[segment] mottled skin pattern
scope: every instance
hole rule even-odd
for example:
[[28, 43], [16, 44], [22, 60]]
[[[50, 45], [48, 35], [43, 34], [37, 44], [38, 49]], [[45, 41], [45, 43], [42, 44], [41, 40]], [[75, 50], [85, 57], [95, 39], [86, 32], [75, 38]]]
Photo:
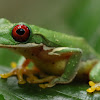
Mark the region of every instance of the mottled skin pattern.
[[[43, 88], [50, 87], [51, 87], [58, 83], [62, 83], [63, 84], [68, 83], [72, 81], [76, 75], [81, 75], [85, 73], [90, 75], [89, 76], [90, 80], [96, 82], [100, 82], [99, 75], [100, 77], [100, 70], [98, 70], [100, 65], [99, 59], [100, 57], [91, 46], [87, 44], [87, 43], [83, 38], [77, 37], [72, 36], [57, 32], [38, 27], [38, 26], [33, 25], [29, 25], [25, 23], [22, 22], [18, 23], [12, 23], [7, 20], [2, 18], [1, 20], [0, 18], [0, 47], [4, 48], [8, 48], [14, 50], [26, 58], [24, 58], [22, 57], [18, 64], [18, 68], [15, 69], [9, 73], [4, 74], [0, 74], [2, 78], [6, 78], [13, 75], [17, 75], [19, 82], [19, 84], [24, 84], [25, 82], [32, 83], [45, 83], [46, 81], [46, 84], [40, 84], [39, 86]], [[20, 25], [26, 25], [30, 30], [31, 35], [30, 35], [29, 39], [25, 42], [19, 42], [15, 41], [12, 37], [12, 31], [14, 27], [14, 26], [22, 24]], [[90, 83], [90, 86], [92, 86], [92, 88], [90, 88], [86, 91], [91, 92], [93, 92], [95, 89], [96, 91], [98, 87], [100, 87], [99, 83], [95, 84], [96, 85]], [[27, 69], [25, 68], [29, 63], [31, 60], [35, 65], [36, 66], [32, 68], [34, 69]], [[27, 76], [27, 79], [23, 79], [23, 74]], [[93, 87], [94, 85], [95, 87], [94, 89]], [[78, 72], [79, 74], [76, 73]]]

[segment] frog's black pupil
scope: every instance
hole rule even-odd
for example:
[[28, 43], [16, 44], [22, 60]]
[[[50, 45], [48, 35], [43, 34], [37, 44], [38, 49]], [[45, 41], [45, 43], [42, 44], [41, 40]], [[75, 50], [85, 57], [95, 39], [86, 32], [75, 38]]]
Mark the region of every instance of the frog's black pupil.
[[16, 30], [17, 34], [22, 35], [25, 33], [24, 29], [20, 28], [22, 29], [18, 29], [17, 32]]

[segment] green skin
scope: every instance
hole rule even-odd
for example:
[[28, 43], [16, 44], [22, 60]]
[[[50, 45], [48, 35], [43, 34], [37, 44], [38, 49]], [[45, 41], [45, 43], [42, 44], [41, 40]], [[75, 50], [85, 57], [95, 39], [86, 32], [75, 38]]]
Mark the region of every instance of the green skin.
[[[25, 23], [21, 22], [22, 23], [12, 23], [7, 20], [2, 18], [1, 20], [0, 18], [0, 47], [4, 48], [8, 48], [12, 49], [16, 51], [17, 50], [12, 48], [14, 48], [14, 46], [19, 49], [18, 50], [17, 52], [18, 52], [24, 56], [26, 56], [24, 50], [30, 48], [30, 46], [28, 44], [32, 43], [31, 44], [35, 43], [37, 44], [41, 44], [41, 43], [47, 47], [53, 47], [56, 49], [50, 53], [52, 54], [50, 55], [59, 55], [63, 54], [68, 55], [66, 54], [72, 53], [65, 66], [64, 72], [60, 77], [56, 78], [51, 82], [55, 84], [58, 83], [68, 83], [72, 81], [76, 75], [81, 64], [82, 63], [84, 62], [87, 66], [88, 61], [92, 64], [93, 60], [96, 60], [97, 62], [97, 64], [93, 65], [91, 71], [89, 71], [89, 76], [90, 80], [94, 81], [95, 82], [100, 82], [100, 67], [99, 56], [91, 46], [87, 44], [87, 43], [83, 38], [77, 37], [72, 36], [68, 35], [53, 31], [41, 28], [34, 25], [29, 25]], [[15, 26], [19, 24], [23, 24], [27, 26], [28, 26], [31, 31], [31, 33], [30, 37], [25, 43], [21, 43], [16, 41], [13, 39], [11, 34], [14, 27]], [[31, 56], [30, 52], [27, 51], [27, 52], [30, 56], [29, 57], [30, 60]], [[19, 45], [22, 44], [23, 44], [23, 46]], [[85, 65], [86, 69], [88, 66], [86, 67]], [[19, 50], [21, 49], [22, 51]]]

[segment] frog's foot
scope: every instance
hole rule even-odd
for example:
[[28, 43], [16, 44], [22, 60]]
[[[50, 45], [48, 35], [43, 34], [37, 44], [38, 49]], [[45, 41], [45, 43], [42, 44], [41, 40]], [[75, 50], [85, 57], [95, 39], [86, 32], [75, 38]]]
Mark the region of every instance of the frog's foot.
[[[56, 84], [51, 83], [52, 80], [58, 77], [56, 76], [48, 76], [44, 78], [40, 79], [36, 77], [33, 78], [33, 76], [29, 76], [27, 79], [28, 82], [34, 84], [39, 84], [40, 87], [43, 88], [52, 87]], [[45, 84], [40, 84], [42, 83], [43, 83]]]
[[27, 69], [27, 67], [25, 68], [21, 67], [19, 68], [14, 68], [11, 72], [3, 74], [0, 74], [1, 78], [8, 78], [8, 77], [16, 75], [18, 79], [18, 83], [21, 84], [25, 84], [26, 82], [26, 80], [24, 80], [23, 75], [26, 75], [24, 76], [29, 77], [28, 82], [31, 80], [39, 79], [34, 75], [37, 73], [35, 70], [31, 69]]
[[86, 90], [87, 92], [91, 93], [95, 91], [96, 89], [96, 91], [100, 91], [100, 83], [94, 83], [93, 81], [89, 81], [89, 85], [92, 86]]
[[23, 79], [23, 77], [24, 69], [22, 68], [14, 68], [11, 72], [3, 74], [0, 74], [1, 78], [8, 78], [8, 77], [16, 75], [18, 78], [18, 82], [19, 84], [23, 84], [27, 82]]
[[[12, 70], [11, 72], [3, 74], [0, 74], [0, 77], [3, 78], [7, 78], [13, 75], [14, 74]], [[17, 64], [14, 62], [12, 62], [11, 65], [12, 68], [16, 68]]]

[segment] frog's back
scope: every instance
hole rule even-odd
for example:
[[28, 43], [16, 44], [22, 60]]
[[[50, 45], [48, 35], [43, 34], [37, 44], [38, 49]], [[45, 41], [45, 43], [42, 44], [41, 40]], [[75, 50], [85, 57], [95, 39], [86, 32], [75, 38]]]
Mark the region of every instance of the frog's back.
[[62, 47], [67, 47], [78, 48], [82, 49], [83, 53], [82, 60], [92, 59], [96, 59], [100, 58], [99, 56], [91, 46], [86, 42], [84, 38], [78, 37], [73, 36], [65, 34], [58, 32], [53, 31], [42, 28], [32, 25], [31, 26], [32, 30], [34, 34], [41, 34], [50, 41], [52, 41], [52, 42], [57, 44], [55, 45], [58, 45]]

